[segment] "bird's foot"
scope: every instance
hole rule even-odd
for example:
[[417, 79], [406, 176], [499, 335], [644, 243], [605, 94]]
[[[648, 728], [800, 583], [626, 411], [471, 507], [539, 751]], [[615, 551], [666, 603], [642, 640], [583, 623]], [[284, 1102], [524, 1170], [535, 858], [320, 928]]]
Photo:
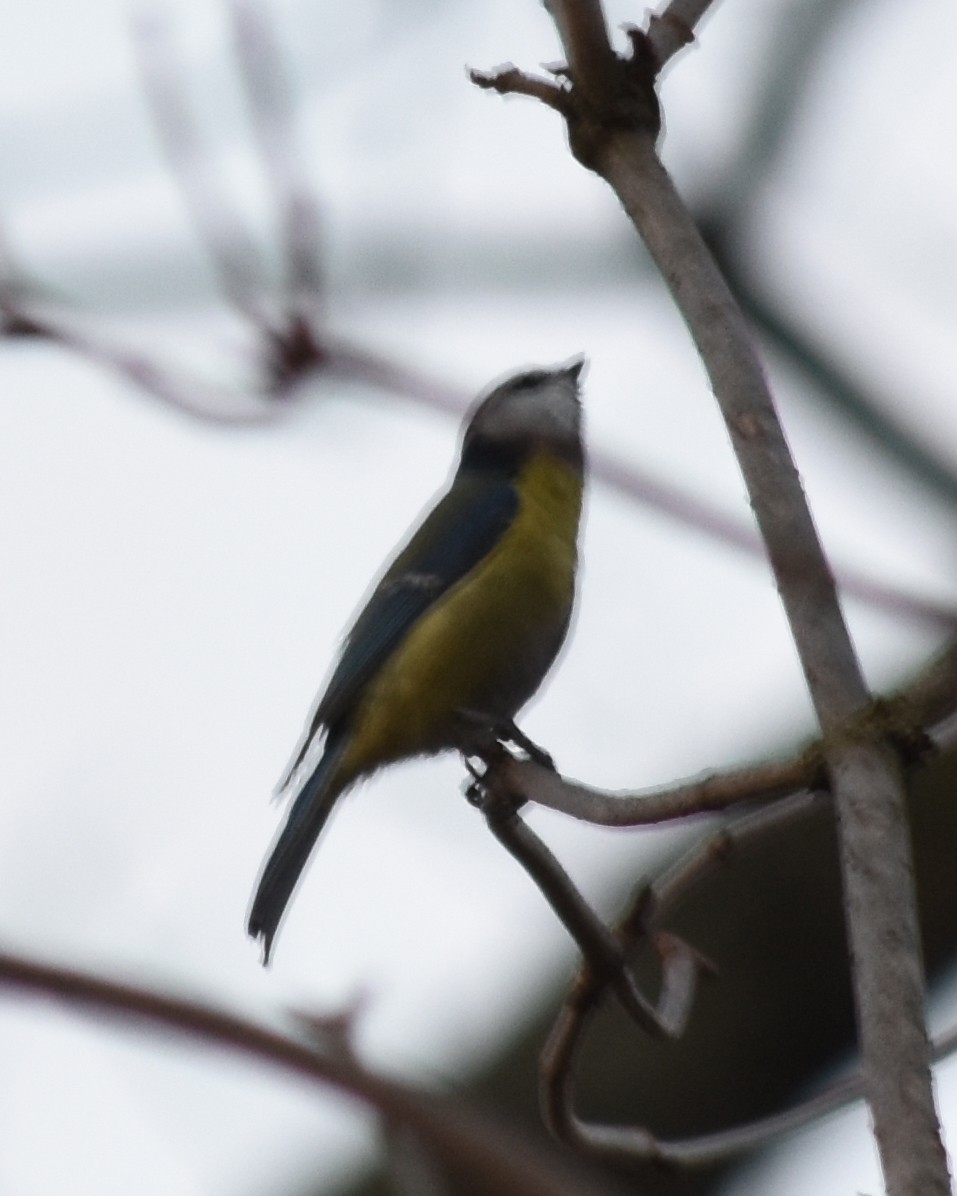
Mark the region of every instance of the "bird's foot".
[[550, 771], [558, 772], [551, 754], [531, 740], [516, 724], [512, 719], [508, 724], [508, 732], [507, 739], [521, 749], [531, 761]]
[[487, 764], [483, 767], [475, 757], [463, 756], [463, 762], [472, 779], [464, 785], [463, 791], [467, 801], [472, 805], [478, 808], [482, 807], [486, 796], [485, 777], [488, 768]]
[[463, 725], [463, 741], [460, 747], [464, 756], [475, 756], [489, 763], [501, 752], [505, 744], [512, 744], [525, 754], [533, 762], [552, 771], [558, 771], [550, 754], [525, 735], [512, 719], [497, 718], [475, 710], [462, 708], [456, 711]]

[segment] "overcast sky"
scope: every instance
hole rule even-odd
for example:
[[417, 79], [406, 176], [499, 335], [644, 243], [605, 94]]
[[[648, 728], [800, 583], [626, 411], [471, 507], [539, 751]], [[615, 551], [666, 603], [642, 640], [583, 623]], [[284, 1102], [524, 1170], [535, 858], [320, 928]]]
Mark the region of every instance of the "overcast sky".
[[[370, 1062], [428, 1083], [452, 1084], [574, 958], [563, 930], [461, 796], [462, 766], [451, 758], [390, 770], [345, 800], [293, 905], [268, 973], [242, 931], [250, 890], [280, 812], [267, 801], [354, 608], [385, 557], [447, 477], [457, 450], [457, 421], [374, 388], [319, 378], [281, 418], [239, 429], [188, 419], [97, 364], [43, 343], [16, 342], [0, 350], [1, 769], [0, 932], [4, 946], [211, 998], [274, 1019], [289, 1005], [327, 1011], [365, 994], [359, 1044]], [[270, 6], [296, 91], [301, 158], [321, 208], [329, 326], [468, 395], [511, 367], [589, 353], [586, 405], [590, 441], [746, 520], [744, 492], [699, 366], [663, 292], [645, 274], [610, 192], [571, 161], [554, 114], [470, 88], [464, 66], [552, 61], [559, 53], [543, 9], [529, 2], [309, 5], [289, 0]], [[900, 404], [899, 414], [957, 464], [955, 328], [954, 9], [942, 0], [911, 5], [862, 2], [835, 32], [751, 231], [765, 280]], [[145, 346], [195, 384], [242, 390], [254, 379], [249, 331], [225, 311], [150, 122], [127, 7], [116, 0], [0, 0], [0, 232], [23, 272], [123, 343]], [[775, 592], [763, 566], [595, 485], [588, 499], [578, 620], [564, 658], [522, 723], [570, 775], [611, 787], [642, 787], [799, 741], [813, 725]], [[255, 1194], [301, 1168], [333, 1178], [363, 1153], [365, 1122], [286, 1079], [4, 998], [0, 1008], [0, 1192]], [[953, 514], [856, 438], [771, 356], [776, 392], [822, 533], [836, 560], [934, 601], [957, 603]], [[732, 159], [776, 36], [805, 0], [725, 0], [665, 81], [666, 158], [693, 197]], [[217, 167], [275, 271], [274, 216], [237, 80], [227, 9], [215, 0], [157, 6], [183, 52], [184, 84]], [[605, 912], [634, 862], [634, 840], [537, 813], [532, 817]], [[935, 649], [939, 632], [848, 603], [849, 618], [870, 680], [889, 685]], [[879, 1182], [860, 1115], [839, 1188], [799, 1174], [792, 1189], [766, 1175], [742, 1191], [875, 1191]], [[643, 9], [613, 3], [611, 23], [642, 19]], [[652, 854], [674, 833], [646, 836]]]

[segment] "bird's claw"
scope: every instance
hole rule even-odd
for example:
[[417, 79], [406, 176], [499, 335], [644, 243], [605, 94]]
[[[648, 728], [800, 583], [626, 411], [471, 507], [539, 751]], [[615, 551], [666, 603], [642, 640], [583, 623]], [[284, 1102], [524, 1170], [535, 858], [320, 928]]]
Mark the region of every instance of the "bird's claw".
[[503, 749], [505, 744], [511, 743], [526, 755], [531, 761], [551, 771], [557, 771], [553, 758], [550, 754], [525, 735], [513, 720], [496, 718], [475, 710], [461, 709], [457, 712], [465, 727], [467, 746], [463, 746], [463, 755], [479, 757], [487, 762]]

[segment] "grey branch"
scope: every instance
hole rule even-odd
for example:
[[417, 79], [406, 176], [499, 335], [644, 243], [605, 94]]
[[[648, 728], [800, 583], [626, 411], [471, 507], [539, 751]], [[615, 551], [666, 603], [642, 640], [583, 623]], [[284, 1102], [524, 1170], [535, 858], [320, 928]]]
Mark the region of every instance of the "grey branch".
[[665, 969], [665, 979], [657, 1009], [640, 993], [626, 965], [620, 943], [586, 902], [553, 854], [520, 817], [514, 801], [500, 782], [501, 773], [493, 766], [473, 787], [474, 799], [481, 809], [492, 832], [533, 879], [579, 947], [586, 961], [586, 970], [603, 992], [606, 986], [615, 992], [623, 1009], [636, 1024], [653, 1036], [678, 1037], [684, 1028], [697, 979], [699, 957], [688, 949], [671, 952], [673, 967]]
[[[663, 1140], [644, 1127], [593, 1123], [580, 1118], [575, 1109], [575, 1069], [592, 1018], [603, 995], [601, 982], [584, 967], [559, 1013], [542, 1054], [540, 1094], [544, 1118], [554, 1134], [569, 1145], [607, 1160], [655, 1162], [684, 1167], [707, 1166], [763, 1145], [782, 1134], [792, 1132], [865, 1096], [863, 1078], [858, 1069], [805, 1101], [782, 1112], [718, 1132], [685, 1139]], [[627, 958], [645, 936], [651, 935], [690, 886], [732, 859], [743, 846], [790, 822], [805, 818], [823, 803], [824, 796], [803, 794], [741, 818], [699, 843], [640, 894], [620, 927], [619, 938]], [[934, 1042], [934, 1057], [939, 1060], [957, 1049], [957, 1027], [952, 1028]]]
[[568, 1171], [567, 1160], [551, 1156], [445, 1094], [438, 1096], [376, 1075], [359, 1065], [337, 1042], [310, 1041], [282, 1033], [202, 1001], [172, 996], [64, 967], [47, 964], [0, 952], [0, 987], [35, 998], [47, 998], [77, 1010], [109, 1015], [112, 1027], [159, 1029], [182, 1039], [225, 1049], [332, 1089], [375, 1110], [394, 1128], [411, 1133], [437, 1160], [480, 1178], [489, 1191], [501, 1192], [505, 1196], [600, 1196], [608, 1190]]
[[[824, 740], [817, 740], [793, 755], [699, 776], [651, 789], [635, 791], [612, 791], [597, 789], [563, 777], [529, 760], [506, 757], [497, 764], [501, 783], [516, 800], [529, 801], [596, 825], [624, 827], [646, 826], [719, 812], [747, 803], [767, 803], [806, 790], [829, 789]], [[861, 720], [862, 727], [878, 731], [889, 741], [895, 744], [904, 762], [913, 767], [953, 743], [953, 724], [957, 709], [957, 640], [928, 663], [899, 693], [872, 703]]]
[[[864, 1077], [889, 1196], [946, 1196], [951, 1186], [933, 1098], [927, 1037], [923, 1021], [923, 971], [900, 761], [882, 728], [868, 726], [865, 714], [870, 698], [838, 601], [836, 588], [744, 317], [656, 154], [653, 112], [632, 102], [640, 94], [641, 78], [602, 68], [594, 26], [602, 19], [599, 0], [548, 0], [573, 80], [565, 112], [571, 149], [580, 162], [610, 183], [669, 287], [699, 353], [727, 427], [769, 559], [823, 735], [824, 756], [837, 809], [843, 882]], [[634, 65], [640, 72], [639, 39], [633, 36]]]

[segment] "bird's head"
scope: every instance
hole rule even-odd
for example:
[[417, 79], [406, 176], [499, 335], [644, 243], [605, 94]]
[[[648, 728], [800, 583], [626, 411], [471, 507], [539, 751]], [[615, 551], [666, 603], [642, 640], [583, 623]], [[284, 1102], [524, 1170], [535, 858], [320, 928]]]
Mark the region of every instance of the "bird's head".
[[580, 467], [583, 463], [582, 414], [580, 379], [586, 364], [585, 355], [579, 354], [565, 363], [549, 368], [532, 368], [513, 374], [494, 384], [479, 397], [466, 424], [462, 450], [462, 465], [473, 465], [500, 460], [519, 461], [535, 450], [544, 448]]

